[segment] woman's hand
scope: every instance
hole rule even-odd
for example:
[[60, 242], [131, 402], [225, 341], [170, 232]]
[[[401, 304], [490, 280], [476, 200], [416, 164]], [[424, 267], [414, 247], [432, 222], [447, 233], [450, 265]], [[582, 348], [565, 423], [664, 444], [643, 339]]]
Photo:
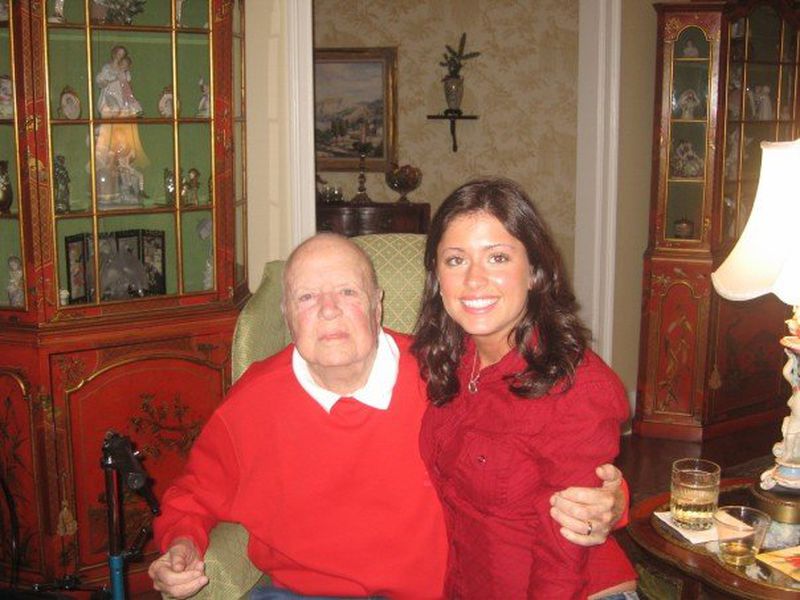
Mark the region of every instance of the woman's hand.
[[550, 499], [551, 507], [550, 514], [562, 527], [560, 531], [565, 538], [574, 543], [583, 546], [592, 546], [602, 544], [624, 513], [628, 499], [623, 489], [621, 472], [611, 464], [604, 464], [597, 468], [596, 473], [604, 481], [600, 488], [571, 487], [556, 493]]

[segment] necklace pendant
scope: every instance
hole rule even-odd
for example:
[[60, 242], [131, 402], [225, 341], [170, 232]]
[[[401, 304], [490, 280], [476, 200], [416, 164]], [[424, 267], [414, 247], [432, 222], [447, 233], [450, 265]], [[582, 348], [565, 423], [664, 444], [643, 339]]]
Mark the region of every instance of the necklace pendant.
[[477, 381], [473, 380], [470, 380], [467, 387], [469, 392], [473, 394], [477, 393]]

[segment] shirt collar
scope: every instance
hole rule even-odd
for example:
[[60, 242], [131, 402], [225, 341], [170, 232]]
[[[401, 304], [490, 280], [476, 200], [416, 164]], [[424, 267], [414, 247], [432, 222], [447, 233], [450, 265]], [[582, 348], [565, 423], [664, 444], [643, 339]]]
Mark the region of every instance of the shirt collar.
[[[399, 368], [399, 349], [394, 339], [387, 333], [382, 328], [378, 335], [378, 346], [374, 362], [367, 381], [365, 385], [348, 396], [370, 407], [381, 410], [387, 410], [391, 401], [393, 389], [397, 379]], [[314, 381], [307, 363], [295, 346], [292, 356], [292, 366], [294, 374], [301, 386], [328, 414], [334, 405], [342, 396], [320, 386]]]

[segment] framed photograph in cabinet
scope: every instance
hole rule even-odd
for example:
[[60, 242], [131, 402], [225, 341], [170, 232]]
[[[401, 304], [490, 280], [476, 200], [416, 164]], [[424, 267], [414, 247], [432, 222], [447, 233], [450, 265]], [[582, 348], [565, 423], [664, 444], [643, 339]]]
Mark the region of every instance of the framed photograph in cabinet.
[[164, 241], [164, 231], [156, 230], [142, 230], [141, 242], [142, 246], [142, 259], [147, 277], [147, 295], [161, 295], [166, 293], [165, 264]]
[[397, 49], [393, 47], [369, 48], [323, 48], [315, 50], [315, 154], [317, 171], [356, 171], [359, 167], [359, 145], [366, 145], [365, 170], [384, 172], [397, 160], [396, 147], [397, 110], [396, 105]]

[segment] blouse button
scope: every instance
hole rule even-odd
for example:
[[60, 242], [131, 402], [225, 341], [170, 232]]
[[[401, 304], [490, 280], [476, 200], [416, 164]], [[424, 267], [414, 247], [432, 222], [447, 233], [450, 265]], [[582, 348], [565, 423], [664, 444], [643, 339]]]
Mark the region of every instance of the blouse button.
[[477, 456], [477, 462], [482, 465], [486, 463], [487, 461], [487, 459], [485, 455], [482, 454]]

